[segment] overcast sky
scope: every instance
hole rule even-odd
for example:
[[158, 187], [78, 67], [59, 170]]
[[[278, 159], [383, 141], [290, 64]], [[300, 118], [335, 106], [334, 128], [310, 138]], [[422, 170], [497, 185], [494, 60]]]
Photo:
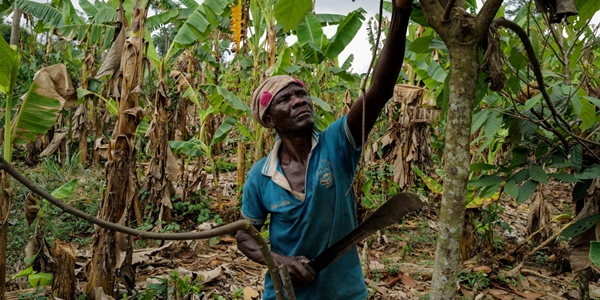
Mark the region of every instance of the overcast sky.
[[[379, 1], [367, 0], [316, 0], [315, 13], [329, 13], [346, 15], [350, 12], [362, 7], [367, 13], [366, 18], [360, 30], [352, 41], [339, 56], [339, 62], [343, 63], [350, 54], [354, 54], [354, 61], [352, 65], [353, 71], [359, 73], [366, 73], [372, 56], [367, 38], [367, 33], [366, 28], [368, 19], [378, 13], [379, 9]], [[324, 28], [324, 33], [329, 37], [333, 36], [336, 31], [336, 26], [328, 26]], [[384, 16], [389, 14], [384, 11]]]

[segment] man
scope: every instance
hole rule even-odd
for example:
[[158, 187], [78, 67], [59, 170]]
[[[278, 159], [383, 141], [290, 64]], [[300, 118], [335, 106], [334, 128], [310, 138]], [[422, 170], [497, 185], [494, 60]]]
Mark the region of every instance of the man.
[[[289, 76], [277, 76], [267, 79], [253, 93], [252, 111], [254, 119], [264, 127], [276, 129], [278, 136], [272, 151], [250, 169], [243, 192], [242, 216], [260, 230], [270, 213], [270, 235], [271, 253], [277, 265], [285, 264], [290, 274], [297, 299], [364, 300], [368, 295], [361, 269], [357, 248], [353, 249], [316, 275], [311, 274], [305, 267], [306, 263], [357, 226], [354, 194], [349, 191], [360, 156], [363, 133], [363, 102], [366, 98], [364, 127], [365, 135], [371, 130], [386, 102], [390, 99], [403, 62], [406, 31], [411, 10], [411, 0], [394, 0], [391, 23], [386, 41], [373, 73], [372, 84], [364, 97], [359, 97], [348, 114], [335, 122], [321, 133], [314, 129], [313, 106], [307, 90], [302, 82]], [[251, 260], [265, 264], [264, 258], [255, 242], [246, 231], [239, 231], [237, 235], [238, 247]], [[269, 274], [267, 274], [263, 299], [276, 299]]]

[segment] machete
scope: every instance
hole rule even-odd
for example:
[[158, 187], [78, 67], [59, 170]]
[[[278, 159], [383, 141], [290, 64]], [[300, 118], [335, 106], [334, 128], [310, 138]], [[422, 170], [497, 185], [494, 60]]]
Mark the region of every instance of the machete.
[[360, 241], [376, 231], [399, 221], [403, 217], [410, 212], [418, 210], [422, 208], [424, 204], [416, 195], [408, 193], [400, 193], [393, 196], [372, 214], [363, 222], [343, 237], [306, 264], [306, 267], [314, 276], [343, 255], [353, 247]]

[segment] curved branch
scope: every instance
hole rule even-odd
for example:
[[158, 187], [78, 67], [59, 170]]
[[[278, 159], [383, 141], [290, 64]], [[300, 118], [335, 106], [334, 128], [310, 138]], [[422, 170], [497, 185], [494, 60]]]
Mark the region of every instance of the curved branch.
[[546, 103], [551, 110], [553, 118], [558, 126], [566, 133], [575, 139], [584, 147], [598, 158], [585, 143], [587, 143], [600, 146], [600, 143], [582, 138], [574, 134], [567, 128], [568, 124], [557, 111], [552, 102], [547, 90], [546, 89], [539, 61], [536, 56], [531, 43], [525, 31], [520, 26], [513, 22], [507, 20], [503, 18], [500, 18], [493, 21], [496, 25], [508, 28], [514, 31], [518, 35], [522, 42], [530, 60], [540, 90]]
[[488, 27], [489, 27], [503, 2], [503, 0], [488, 0], [484, 2], [483, 6], [479, 12], [476, 17], [475, 24], [475, 28], [478, 28], [480, 30], [479, 35], [484, 36], [487, 32]]
[[[276, 294], [278, 300], [284, 300], [281, 281], [277, 271], [277, 267], [269, 251], [265, 241], [256, 229], [248, 220], [241, 220], [219, 227], [209, 230], [200, 232], [180, 233], [159, 233], [142, 231], [125, 226], [106, 221], [90, 215], [75, 208], [57, 199], [49, 193], [36, 185], [19, 172], [9, 163], [4, 158], [0, 157], [0, 168], [9, 174], [28, 188], [65, 212], [99, 226], [111, 230], [146, 239], [163, 240], [180, 240], [205, 239], [222, 235], [235, 233], [240, 230], [247, 231], [258, 244], [270, 272]], [[286, 282], [286, 286], [291, 283]]]
[[450, 14], [454, 6], [456, 0], [449, 0], [449, 1], [445, 8], [444, 14], [442, 20], [442, 22], [445, 22], [449, 20]]
[[436, 32], [441, 35], [441, 31], [445, 30], [441, 27], [442, 19], [438, 17], [444, 15], [444, 10], [441, 4], [436, 0], [419, 0], [421, 7], [427, 22], [432, 28], [434, 28]]

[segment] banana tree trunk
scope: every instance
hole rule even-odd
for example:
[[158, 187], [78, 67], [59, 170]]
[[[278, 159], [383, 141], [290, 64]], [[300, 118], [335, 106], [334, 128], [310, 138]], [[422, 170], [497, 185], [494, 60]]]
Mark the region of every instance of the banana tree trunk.
[[[133, 205], [133, 199], [138, 195], [137, 166], [134, 143], [135, 131], [143, 116], [142, 110], [138, 105], [138, 99], [142, 89], [143, 71], [142, 62], [144, 27], [147, 16], [148, 0], [138, 0], [133, 6], [130, 36], [125, 43], [121, 59], [121, 65], [123, 76], [117, 128], [114, 140], [110, 143], [108, 160], [106, 168], [107, 184], [106, 191], [98, 217], [102, 219], [124, 225], [128, 223]], [[100, 227], [95, 233], [93, 240], [93, 250], [87, 294], [91, 296], [94, 287], [102, 287], [106, 295], [115, 295], [114, 289], [119, 277], [126, 286], [134, 285], [134, 277], [131, 265], [133, 245], [131, 236], [116, 233]]]
[[171, 222], [171, 212], [172, 206], [171, 199], [174, 194], [173, 182], [177, 180], [179, 170], [177, 162], [171, 151], [169, 144], [169, 114], [167, 110], [169, 101], [167, 93], [168, 87], [164, 80], [164, 64], [167, 63], [163, 60], [159, 74], [158, 83], [155, 99], [155, 109], [152, 122], [149, 131], [150, 144], [152, 145], [152, 158], [145, 178], [144, 189], [149, 192], [147, 203], [143, 207], [152, 207], [148, 213], [150, 215], [155, 214], [155, 209], [160, 208], [158, 214], [155, 219], [159, 221], [156, 226], [159, 230], [162, 225], [160, 221]]

